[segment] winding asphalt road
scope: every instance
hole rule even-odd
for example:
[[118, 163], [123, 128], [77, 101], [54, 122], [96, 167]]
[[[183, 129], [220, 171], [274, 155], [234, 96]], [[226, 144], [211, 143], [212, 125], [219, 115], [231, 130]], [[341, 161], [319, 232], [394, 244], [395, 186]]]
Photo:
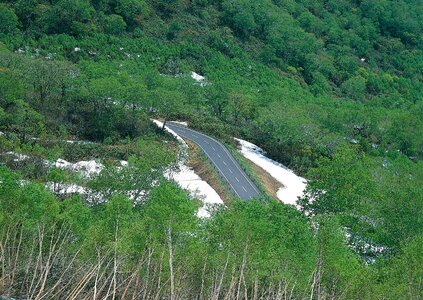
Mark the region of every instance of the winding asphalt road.
[[186, 138], [197, 144], [203, 151], [220, 174], [226, 181], [237, 196], [242, 199], [247, 200], [259, 196], [260, 192], [256, 186], [248, 177], [235, 159], [224, 145], [213, 138], [188, 128], [172, 122], [167, 122], [166, 126], [182, 137]]

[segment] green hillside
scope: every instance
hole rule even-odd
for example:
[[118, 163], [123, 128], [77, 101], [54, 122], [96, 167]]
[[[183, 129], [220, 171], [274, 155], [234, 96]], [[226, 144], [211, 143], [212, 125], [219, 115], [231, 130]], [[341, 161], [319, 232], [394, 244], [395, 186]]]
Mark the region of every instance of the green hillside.
[[[423, 2], [416, 0], [295, 0], [49, 0], [4, 0], [0, 2], [0, 251], [1, 263], [0, 294], [17, 298], [52, 299], [67, 298], [248, 299], [420, 299], [423, 294]], [[180, 188], [163, 178], [163, 172], [177, 161], [178, 144], [151, 123], [150, 118], [187, 120], [191, 126], [231, 144], [233, 135], [251, 141], [266, 150], [269, 156], [295, 170], [309, 180], [307, 195], [298, 201], [302, 212], [267, 198], [249, 202], [231, 201], [226, 209], [218, 209], [210, 219], [200, 220], [194, 216], [199, 204]], [[106, 166], [99, 176], [92, 179], [45, 165], [60, 158], [72, 161], [98, 159]], [[44, 188], [49, 181], [77, 185], [107, 194], [106, 201], [89, 202], [77, 196], [61, 197]], [[147, 201], [134, 202], [114, 191], [134, 189], [148, 193]], [[131, 168], [122, 172], [116, 171], [120, 160], [128, 161]], [[206, 77], [201, 83], [191, 78], [192, 71]], [[15, 153], [32, 157], [22, 162]]]

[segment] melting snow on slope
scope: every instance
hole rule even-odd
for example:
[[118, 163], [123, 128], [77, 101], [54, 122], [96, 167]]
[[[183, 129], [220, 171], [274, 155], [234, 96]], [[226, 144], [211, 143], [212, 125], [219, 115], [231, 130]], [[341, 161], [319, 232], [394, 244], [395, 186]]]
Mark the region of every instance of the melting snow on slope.
[[205, 79], [205, 77], [195, 72], [191, 72], [191, 77], [198, 82], [203, 82]]
[[207, 206], [215, 204], [223, 204], [222, 200], [215, 190], [206, 182], [201, 179], [192, 169], [185, 165], [181, 164], [178, 172], [169, 172], [165, 174], [166, 178], [173, 180], [179, 184], [183, 188], [189, 191], [192, 197], [202, 200], [204, 206], [200, 208], [197, 214], [200, 217], [209, 217], [210, 215], [207, 209]]
[[30, 159], [30, 156], [29, 156], [22, 154], [10, 151], [4, 154], [15, 156], [15, 160], [14, 158], [13, 161], [18, 162], [24, 161], [25, 160]]
[[57, 194], [85, 194], [87, 191], [87, 189], [83, 187], [76, 184], [69, 184], [52, 182], [48, 182], [44, 185], [52, 191]]
[[[192, 169], [185, 165], [183, 159], [179, 165], [179, 171], [170, 171], [166, 172], [165, 177], [169, 179], [173, 180], [179, 184], [183, 188], [189, 191], [192, 197], [199, 199], [203, 202], [203, 207], [200, 208], [197, 214], [200, 217], [209, 217], [208, 206], [218, 204], [223, 204], [223, 201], [214, 189], [206, 182], [201, 179]], [[187, 147], [188, 147], [186, 143], [179, 135], [169, 128], [165, 126], [165, 130], [174, 136], [182, 144], [183, 150], [181, 151], [186, 151]], [[152, 120], [160, 129], [163, 125], [163, 123], [157, 120]]]
[[[47, 166], [55, 166], [56, 168], [65, 169], [73, 171], [80, 172], [84, 176], [90, 177], [93, 175], [97, 175], [101, 172], [104, 167], [102, 164], [97, 162], [93, 160], [87, 161], [81, 161], [74, 163], [69, 162], [63, 159], [59, 159], [53, 162], [47, 160], [43, 160], [43, 163]], [[19, 162], [26, 160], [33, 159], [33, 158], [27, 155], [10, 151], [5, 153], [7, 155], [11, 155], [15, 157], [12, 161]]]
[[188, 124], [188, 123], [184, 121], [172, 121], [172, 123], [174, 123], [184, 126], [186, 126], [187, 128]]
[[268, 173], [284, 186], [277, 191], [277, 196], [283, 203], [295, 205], [298, 197], [301, 197], [306, 187], [306, 179], [296, 175], [294, 172], [283, 165], [265, 156], [265, 151], [254, 144], [240, 139], [235, 138], [241, 145], [240, 153], [245, 157], [268, 172]]
[[[168, 132], [178, 140], [184, 147], [188, 147], [188, 146], [184, 140], [175, 132], [169, 128], [167, 127], [165, 127], [165, 130]], [[163, 126], [163, 122], [156, 120], [152, 120], [158, 127], [162, 128]]]
[[58, 168], [64, 169], [68, 169], [74, 171], [80, 172], [84, 175], [89, 177], [93, 175], [97, 175], [101, 172], [104, 167], [101, 163], [97, 163], [97, 162], [93, 160], [87, 161], [80, 161], [76, 163], [71, 163], [67, 161], [62, 159], [58, 159], [58, 160], [54, 162], [54, 166]]
[[191, 78], [195, 80], [199, 86], [204, 87], [209, 84], [205, 81], [205, 77], [195, 72], [191, 72]]

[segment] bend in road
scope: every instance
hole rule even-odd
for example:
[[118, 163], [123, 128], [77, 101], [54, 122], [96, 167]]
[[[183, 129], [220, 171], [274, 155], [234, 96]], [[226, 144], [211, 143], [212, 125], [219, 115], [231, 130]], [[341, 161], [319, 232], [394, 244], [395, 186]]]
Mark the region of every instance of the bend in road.
[[199, 132], [179, 125], [171, 122], [167, 122], [166, 126], [182, 137], [186, 138], [197, 144], [203, 151], [216, 169], [229, 185], [235, 194], [240, 198], [245, 200], [260, 196], [260, 192], [256, 186], [245, 173], [237, 162], [224, 145], [215, 139]]

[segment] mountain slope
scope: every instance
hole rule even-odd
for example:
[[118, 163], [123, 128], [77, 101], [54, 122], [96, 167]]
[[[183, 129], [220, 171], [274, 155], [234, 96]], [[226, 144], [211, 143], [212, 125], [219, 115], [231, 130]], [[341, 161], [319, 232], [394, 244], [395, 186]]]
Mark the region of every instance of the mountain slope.
[[[5, 230], [1, 236], [2, 249], [13, 249], [8, 255], [9, 264], [1, 276], [0, 292], [31, 298], [44, 295], [43, 282], [52, 288], [51, 273], [30, 253], [40, 249], [39, 261], [46, 261], [50, 254], [48, 245], [63, 238], [68, 248], [61, 248], [57, 256], [72, 264], [71, 274], [113, 274], [110, 278], [101, 278], [99, 285], [110, 287], [116, 297], [125, 291], [120, 283], [142, 282], [145, 295], [170, 298], [229, 297], [270, 292], [270, 299], [280, 293], [275, 287], [293, 291], [294, 298], [315, 297], [357, 299], [418, 297], [421, 293], [423, 189], [423, 31], [423, 3], [416, 0], [311, 1], [269, 0], [91, 0], [2, 0], [0, 4], [0, 126], [1, 177], [0, 222]], [[265, 150], [271, 158], [288, 166], [308, 180], [307, 196], [298, 201], [302, 214], [269, 199], [250, 203], [233, 202], [226, 210], [216, 211], [205, 225], [193, 217], [197, 203], [177, 187], [163, 180], [159, 171], [175, 162], [177, 146], [151, 124], [150, 118], [187, 120], [194, 127], [231, 145], [235, 136], [252, 142]], [[110, 194], [106, 203], [93, 205], [71, 197], [58, 198], [45, 190], [45, 182], [60, 182], [66, 184], [81, 184]], [[107, 167], [100, 177], [88, 182], [74, 174], [44, 168], [43, 161], [55, 161], [59, 158], [71, 161], [98, 159]], [[150, 201], [132, 206], [126, 196], [113, 194], [128, 190], [148, 188]], [[13, 152], [35, 158], [26, 164], [4, 153]], [[133, 167], [121, 173], [115, 166], [118, 160], [128, 160]], [[150, 282], [138, 281], [137, 272], [154, 275]], [[62, 225], [70, 230], [67, 238], [55, 235]], [[201, 84], [191, 78], [192, 71], [205, 77]], [[16, 256], [21, 231], [22, 237], [22, 258]], [[91, 293], [83, 289], [66, 291], [68, 296], [75, 293]], [[138, 268], [145, 258], [151, 263]], [[31, 276], [25, 266], [34, 266]], [[157, 180], [163, 184], [156, 187], [151, 184]], [[79, 261], [70, 260], [78, 253]], [[34, 277], [41, 282], [31, 285]], [[86, 266], [86, 272], [75, 272]], [[88, 286], [96, 284], [92, 277]]]

